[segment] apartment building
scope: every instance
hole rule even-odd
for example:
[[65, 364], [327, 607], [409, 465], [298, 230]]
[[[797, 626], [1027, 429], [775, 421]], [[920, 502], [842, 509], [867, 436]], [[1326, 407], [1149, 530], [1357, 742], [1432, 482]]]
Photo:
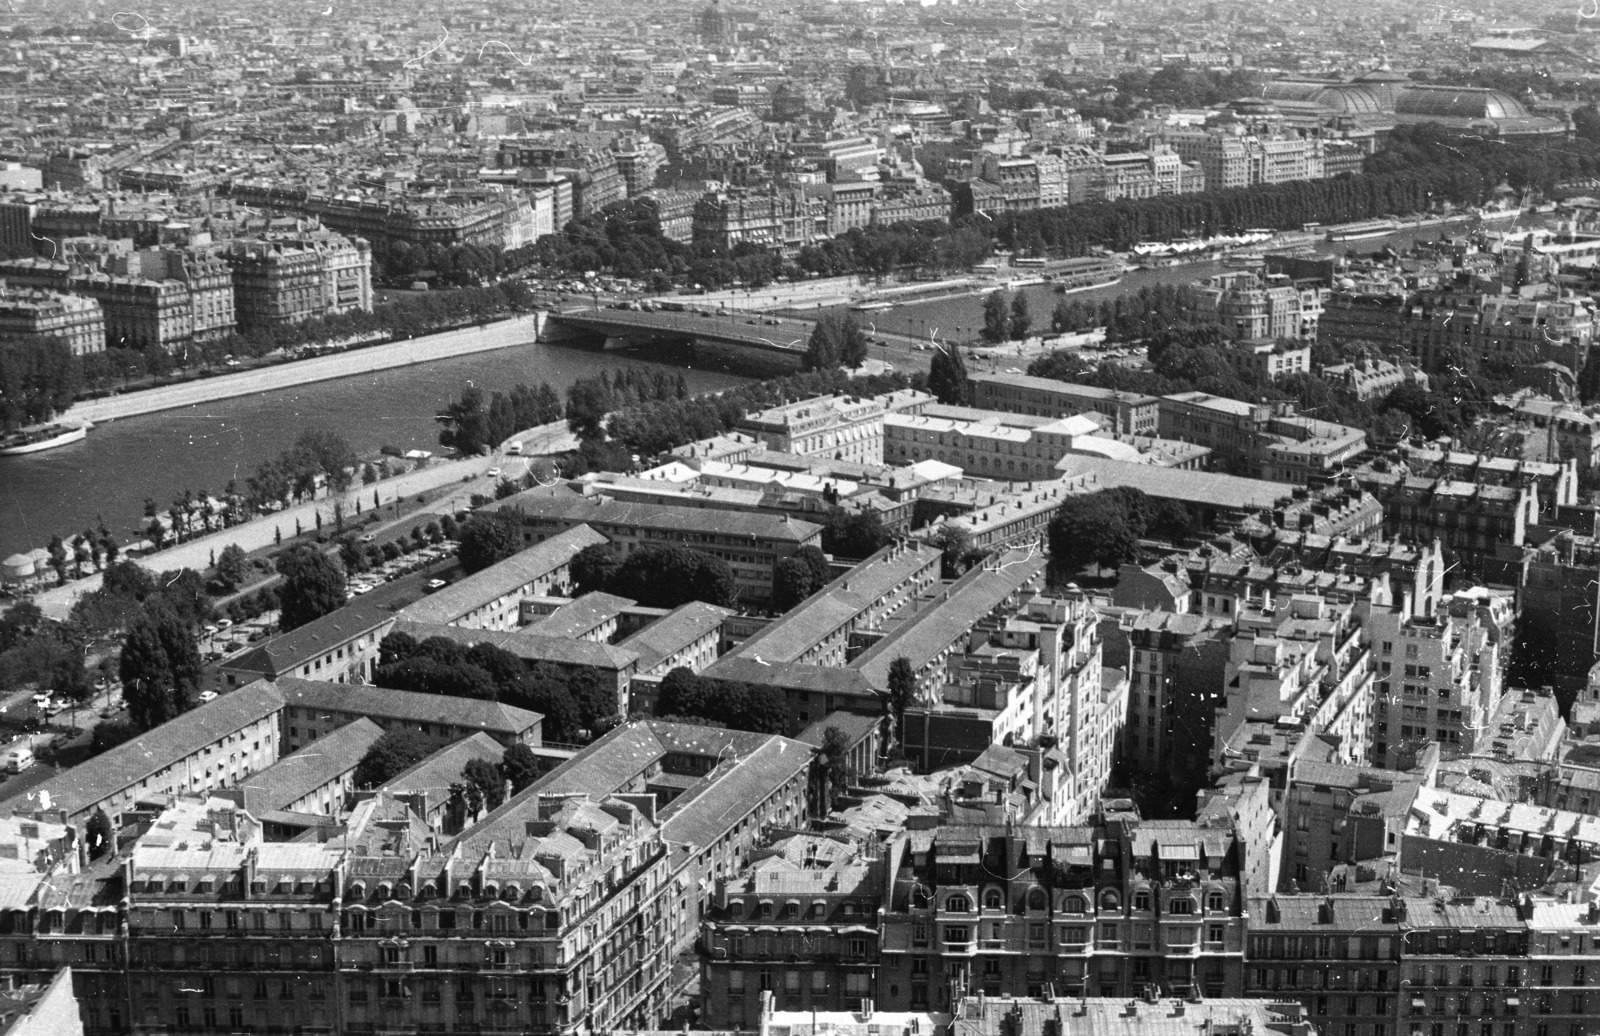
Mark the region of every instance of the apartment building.
[[550, 536], [495, 564], [463, 578], [401, 609], [395, 616], [404, 621], [492, 630], [513, 630], [520, 624], [521, 603], [529, 597], [564, 596], [571, 590], [569, 566], [572, 559], [587, 547], [609, 542], [606, 537], [587, 525], [579, 524]]
[[661, 919], [669, 955], [688, 950], [698, 936], [703, 913], [719, 880], [735, 877], [768, 830], [796, 829], [806, 817], [812, 754], [809, 746], [783, 737], [649, 720], [629, 722], [612, 730], [464, 831], [445, 851], [466, 844], [509, 843], [523, 836], [529, 803], [566, 797], [605, 794], [644, 804], [668, 850], [663, 891], [646, 909]]
[[792, 454], [868, 464], [884, 463], [885, 407], [881, 400], [838, 396], [812, 398], [782, 405], [746, 415], [737, 422], [736, 429], [765, 443], [768, 449]]
[[235, 239], [221, 254], [232, 267], [236, 311], [240, 327], [272, 326], [353, 311], [371, 311], [373, 301], [370, 270], [370, 247], [363, 238], [348, 239], [330, 231], [256, 239]]
[[1408, 363], [1392, 363], [1382, 360], [1365, 359], [1361, 361], [1324, 367], [1319, 373], [1330, 386], [1363, 402], [1386, 397], [1402, 385], [1413, 384], [1427, 392], [1429, 385], [1428, 376]]
[[1430, 616], [1405, 615], [1399, 609], [1374, 607], [1362, 620], [1370, 638], [1375, 674], [1370, 760], [1372, 765], [1396, 769], [1409, 768], [1407, 760], [1432, 742], [1447, 756], [1471, 754], [1484, 740], [1484, 733], [1501, 697], [1500, 647], [1475, 612], [1457, 616], [1444, 610]]
[[1038, 591], [1046, 560], [1034, 552], [1013, 551], [990, 558], [938, 592], [931, 602], [917, 604], [895, 628], [851, 662], [849, 667], [858, 672], [871, 686], [887, 690], [889, 669], [896, 658], [907, 658], [916, 677], [916, 700], [935, 706], [942, 700], [941, 690], [948, 679], [950, 666], [965, 655], [969, 636], [982, 620], [1016, 612], [1022, 603]]
[[1383, 505], [1385, 534], [1392, 539], [1426, 542], [1436, 539], [1458, 556], [1466, 577], [1475, 578], [1482, 573], [1484, 564], [1505, 546], [1522, 547], [1529, 528], [1538, 522], [1541, 509], [1537, 485], [1530, 483], [1518, 485], [1487, 485], [1447, 478], [1358, 469], [1353, 473], [1357, 482]]
[[1041, 995], [1049, 985], [1069, 996], [1130, 996], [1153, 984], [1175, 997], [1235, 995], [1243, 986], [1245, 919], [1239, 892], [1240, 862], [1231, 822], [1209, 828], [1192, 821], [1148, 821], [1107, 817], [1089, 826], [1016, 829], [943, 825], [924, 838], [891, 845], [891, 884], [881, 912], [878, 1004], [891, 1009], [949, 1008], [953, 990], [996, 995]]
[[274, 716], [276, 735], [288, 752], [296, 752], [365, 716], [385, 730], [405, 729], [445, 745], [483, 731], [507, 747], [518, 742], [537, 747], [541, 742], [542, 715], [496, 702], [390, 689], [352, 686], [284, 677], [242, 688], [275, 695], [281, 703], [281, 711]]
[[262, 824], [263, 836], [270, 841], [287, 841], [315, 827], [331, 827], [344, 814], [355, 789], [354, 772], [366, 753], [384, 733], [382, 727], [363, 716], [333, 731], [314, 745], [289, 754], [231, 788], [217, 790], [214, 797], [232, 802]]
[[[746, 1030], [758, 1027], [765, 1010], [818, 1011], [852, 1010], [876, 997], [879, 955], [877, 913], [884, 898], [890, 854], [874, 854], [859, 846], [801, 834], [775, 841], [748, 870], [718, 881], [705, 913], [706, 949], [701, 961], [702, 1017], [716, 1029]], [[805, 933], [802, 957], [784, 954], [796, 929]]]
[[669, 969], [657, 907], [667, 853], [660, 831], [638, 804], [613, 797], [579, 795], [527, 802], [519, 832], [520, 854], [490, 842], [466, 842], [450, 855], [438, 855], [407, 839], [405, 810], [393, 819], [374, 806], [397, 806], [385, 797], [358, 811], [349, 835], [364, 838], [366, 853], [352, 856], [341, 843], [265, 843], [248, 814], [206, 803], [181, 804], [162, 818], [173, 840], [147, 835], [131, 852], [124, 866], [127, 961], [122, 963], [134, 1032], [244, 1027], [364, 1031], [445, 1027], [571, 1033], [594, 1027], [647, 1028], [661, 1012]]
[[1183, 162], [1198, 164], [1203, 171], [1206, 189], [1212, 190], [1324, 178], [1324, 142], [1318, 137], [1285, 138], [1248, 134], [1233, 126], [1233, 132], [1211, 129], [1200, 129], [1168, 132], [1163, 138]]
[[1314, 339], [1322, 312], [1323, 289], [1312, 286], [1298, 287], [1285, 274], [1261, 274], [1251, 270], [1226, 273], [1201, 281], [1196, 289], [1197, 297], [1204, 311], [1211, 313], [1239, 339]]
[[124, 744], [58, 774], [27, 792], [15, 794], [0, 804], [11, 812], [33, 814], [79, 827], [100, 811], [113, 820], [147, 802], [163, 802], [178, 794], [201, 794], [232, 786], [279, 760], [281, 740], [279, 724], [285, 698], [277, 687], [263, 681], [198, 706]]
[[1182, 772], [1183, 778], [1195, 783], [1195, 776], [1188, 773], [1197, 759], [1206, 759], [1211, 752], [1210, 724], [1192, 730], [1180, 720], [1180, 706], [1186, 702], [1211, 702], [1221, 690], [1228, 653], [1227, 634], [1232, 622], [1220, 617], [1114, 606], [1103, 610], [1100, 627], [1104, 666], [1125, 671], [1129, 682], [1128, 705], [1119, 754], [1128, 766], [1147, 773]]
[[862, 648], [862, 641], [933, 588], [940, 581], [941, 553], [914, 541], [885, 547], [852, 567], [848, 572], [817, 590], [804, 601], [748, 637], [728, 652], [727, 657], [756, 659], [769, 663], [800, 663], [830, 667], [844, 667]]
[[973, 395], [972, 405], [976, 408], [1059, 418], [1092, 410], [1113, 419], [1113, 430], [1120, 434], [1151, 436], [1158, 434], [1160, 419], [1160, 400], [1156, 398], [1017, 374], [973, 372], [969, 377]]
[[536, 488], [491, 504], [492, 509], [515, 514], [522, 525], [524, 542], [531, 545], [585, 524], [625, 551], [646, 544], [684, 546], [723, 558], [731, 566], [742, 598], [757, 604], [771, 600], [773, 572], [776, 563], [805, 546], [820, 544], [822, 526], [775, 515], [617, 502], [604, 496], [578, 497], [564, 490], [558, 495]]
[[29, 336], [48, 336], [59, 340], [76, 356], [105, 351], [106, 346], [106, 328], [101, 305], [95, 299], [44, 290], [0, 287], [0, 334], [8, 337]]
[[219, 667], [228, 687], [236, 687], [262, 679], [289, 677], [337, 683], [370, 683], [377, 663], [381, 641], [395, 623], [398, 615], [386, 608], [357, 600], [293, 630], [277, 635], [238, 656], [225, 660]]

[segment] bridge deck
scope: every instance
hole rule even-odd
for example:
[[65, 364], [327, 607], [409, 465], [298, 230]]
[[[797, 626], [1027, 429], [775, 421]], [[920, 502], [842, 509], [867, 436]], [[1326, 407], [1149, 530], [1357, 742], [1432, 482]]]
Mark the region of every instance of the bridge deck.
[[609, 336], [639, 339], [696, 339], [725, 342], [785, 353], [803, 352], [813, 326], [805, 321], [757, 316], [739, 313], [709, 316], [686, 312], [658, 312], [611, 309], [552, 312], [548, 319], [559, 324], [580, 328]]

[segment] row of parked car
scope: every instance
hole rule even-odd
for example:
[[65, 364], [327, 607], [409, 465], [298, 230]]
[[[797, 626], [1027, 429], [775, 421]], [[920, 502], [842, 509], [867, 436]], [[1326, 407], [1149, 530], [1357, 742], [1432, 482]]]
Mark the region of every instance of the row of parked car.
[[[453, 541], [446, 541], [407, 554], [351, 578], [347, 584], [346, 599], [350, 600], [367, 593], [387, 582], [454, 555], [456, 546]], [[429, 582], [429, 589], [436, 589], [444, 583], [438, 579]]]

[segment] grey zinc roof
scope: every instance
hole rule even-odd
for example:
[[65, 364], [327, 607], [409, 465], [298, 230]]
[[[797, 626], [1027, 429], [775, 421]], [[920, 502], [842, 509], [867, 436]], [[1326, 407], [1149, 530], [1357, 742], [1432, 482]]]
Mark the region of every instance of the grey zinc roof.
[[587, 497], [553, 497], [538, 490], [528, 490], [499, 502], [493, 509], [519, 511], [531, 516], [579, 522], [591, 522], [597, 526], [618, 525], [671, 532], [702, 533], [724, 536], [746, 536], [777, 541], [804, 542], [820, 532], [822, 526], [777, 515], [675, 506], [665, 504], [618, 502], [602, 495]]
[[542, 716], [531, 711], [495, 702], [359, 685], [331, 683], [288, 678], [270, 682], [285, 703], [292, 706], [420, 723], [442, 724], [517, 735], [540, 723]]
[[1094, 475], [1103, 488], [1130, 486], [1160, 499], [1170, 499], [1201, 506], [1212, 506], [1233, 510], [1257, 510], [1271, 507], [1279, 499], [1291, 495], [1294, 487], [1288, 484], [1215, 473], [1163, 467], [1074, 454], [1069, 454], [1056, 464], [1056, 470], [1067, 476]]
[[527, 661], [543, 661], [565, 665], [587, 665], [609, 670], [624, 670], [633, 665], [637, 656], [630, 650], [604, 643], [553, 636], [544, 636], [518, 631], [503, 631], [410, 622], [396, 623], [395, 631], [406, 633], [420, 642], [431, 637], [441, 637], [466, 646], [484, 643], [491, 644]]
[[524, 628], [521, 632], [534, 635], [567, 638], [575, 638], [587, 633], [618, 615], [637, 602], [620, 596], [602, 592], [591, 592], [559, 607], [555, 612]]
[[224, 665], [225, 669], [256, 673], [269, 678], [283, 674], [292, 674], [294, 669], [363, 634], [377, 630], [394, 621], [396, 617], [394, 611], [377, 603], [357, 600], [298, 628], [279, 635]]
[[448, 799], [451, 785], [461, 779], [461, 773], [469, 761], [478, 760], [498, 764], [504, 755], [505, 749], [489, 735], [479, 732], [441, 749], [390, 780], [383, 786], [390, 794], [398, 796], [423, 795], [425, 811], [437, 802]]
[[301, 798], [354, 769], [362, 757], [384, 731], [367, 717], [361, 717], [243, 780], [235, 791], [241, 797], [244, 810], [259, 818], [267, 811], [281, 811]]
[[1003, 556], [995, 566], [975, 568], [947, 588], [933, 605], [909, 617], [892, 632], [852, 662], [850, 668], [857, 670], [872, 687], [886, 689], [888, 685], [888, 671], [894, 659], [905, 656], [916, 670], [924, 665], [994, 610], [999, 603], [1026, 583], [1045, 567], [1046, 559], [1032, 552], [1012, 551]]
[[729, 654], [742, 657], [759, 657], [763, 662], [780, 663], [792, 662], [833, 630], [857, 616], [928, 562], [933, 553], [918, 542], [906, 547], [885, 547], [814, 593], [798, 606], [747, 639]]
[[714, 780], [708, 775], [680, 795], [658, 818], [670, 840], [710, 844], [702, 839], [709, 825], [732, 826], [744, 812], [735, 808], [741, 803], [753, 804], [796, 769], [809, 766], [812, 748], [779, 736], [656, 721], [635, 721], [614, 729], [461, 833], [446, 853], [457, 844], [484, 845], [492, 841], [521, 840], [527, 812], [537, 796], [588, 794], [600, 796], [626, 789], [658, 760], [671, 752], [701, 755], [732, 761], [736, 772]]
[[855, 670], [792, 662], [768, 664], [754, 657], [729, 656], [720, 659], [702, 673], [704, 677], [821, 694], [875, 698], [879, 693], [863, 675]]
[[726, 617], [733, 614], [732, 610], [702, 602], [690, 602], [678, 608], [618, 643], [617, 647], [636, 653], [639, 671], [647, 671], [662, 660], [720, 626]]
[[280, 711], [286, 700], [279, 688], [269, 681], [257, 681], [206, 704], [197, 707], [138, 737], [51, 778], [31, 791], [0, 802], [0, 807], [11, 811], [39, 809], [47, 793], [51, 808], [65, 810], [69, 817], [90, 808], [146, 778], [170, 766], [198, 749]]
[[398, 617], [415, 622], [450, 623], [493, 600], [500, 598], [566, 564], [586, 546], [608, 542], [604, 536], [587, 526], [580, 525], [565, 531], [421, 599], [401, 611]]

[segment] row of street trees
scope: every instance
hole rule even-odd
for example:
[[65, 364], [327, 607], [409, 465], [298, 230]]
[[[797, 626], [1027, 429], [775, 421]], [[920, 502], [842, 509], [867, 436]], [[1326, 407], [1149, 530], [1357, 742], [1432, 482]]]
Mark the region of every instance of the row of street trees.
[[984, 304], [984, 322], [981, 332], [983, 338], [990, 343], [1027, 339], [1032, 329], [1032, 317], [1026, 295], [1021, 292], [1012, 293], [998, 289], [986, 296]]

